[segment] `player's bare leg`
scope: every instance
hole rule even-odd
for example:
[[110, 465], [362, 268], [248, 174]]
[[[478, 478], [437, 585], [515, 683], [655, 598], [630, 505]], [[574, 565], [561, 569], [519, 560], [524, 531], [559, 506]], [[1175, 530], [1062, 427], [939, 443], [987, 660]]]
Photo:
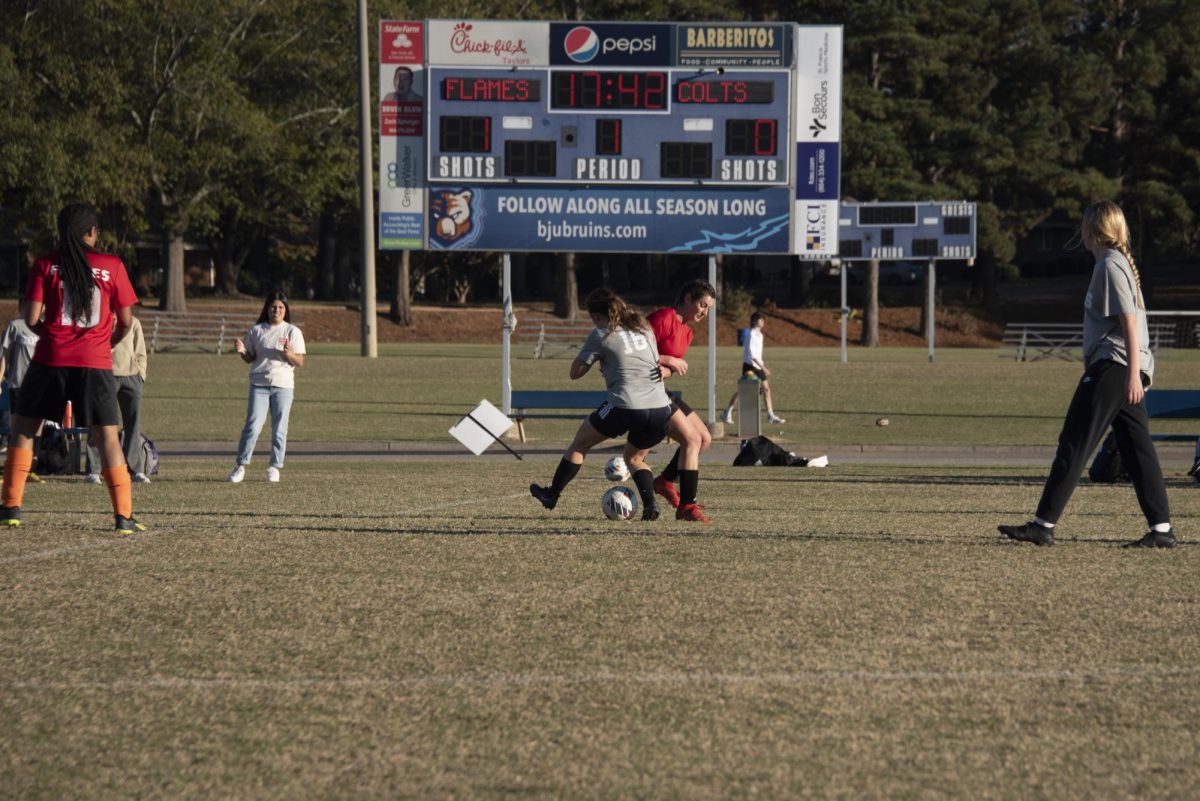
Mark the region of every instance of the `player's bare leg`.
[[551, 485], [545, 487], [535, 484], [530, 485], [530, 493], [540, 501], [545, 508], [553, 510], [562, 491], [578, 473], [588, 451], [608, 438], [597, 430], [585, 419], [580, 425], [571, 443], [564, 454], [555, 472]]

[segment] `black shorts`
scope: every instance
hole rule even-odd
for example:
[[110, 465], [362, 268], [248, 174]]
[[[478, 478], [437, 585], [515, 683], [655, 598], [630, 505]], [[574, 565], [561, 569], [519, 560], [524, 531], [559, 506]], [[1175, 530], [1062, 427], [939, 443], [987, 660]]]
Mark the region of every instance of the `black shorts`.
[[754, 374], [760, 381], [765, 381], [766, 379], [765, 371], [748, 363], [743, 363], [741, 377], [743, 377], [750, 373]]
[[685, 417], [693, 413], [693, 409], [685, 402], [680, 398], [672, 397], [672, 402], [670, 408], [672, 413], [676, 410], [680, 410]]
[[117, 385], [112, 371], [79, 367], [49, 367], [34, 361], [29, 367], [22, 382], [13, 411], [24, 417], [57, 421], [63, 420], [66, 402], [71, 400], [75, 427], [83, 427], [93, 425], [118, 425]]
[[628, 431], [628, 442], [641, 449], [648, 449], [659, 443], [666, 437], [672, 409], [668, 406], [648, 409], [628, 409], [612, 406], [606, 402], [588, 416], [588, 422], [599, 432], [610, 438], [617, 438]]

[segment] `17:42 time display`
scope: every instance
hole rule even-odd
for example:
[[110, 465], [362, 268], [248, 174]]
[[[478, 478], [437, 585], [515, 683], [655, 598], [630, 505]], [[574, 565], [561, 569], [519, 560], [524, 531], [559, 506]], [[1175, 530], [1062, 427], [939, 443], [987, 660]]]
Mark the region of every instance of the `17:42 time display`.
[[665, 110], [667, 106], [668, 79], [666, 72], [592, 71], [556, 71], [551, 73], [551, 109], [590, 110]]

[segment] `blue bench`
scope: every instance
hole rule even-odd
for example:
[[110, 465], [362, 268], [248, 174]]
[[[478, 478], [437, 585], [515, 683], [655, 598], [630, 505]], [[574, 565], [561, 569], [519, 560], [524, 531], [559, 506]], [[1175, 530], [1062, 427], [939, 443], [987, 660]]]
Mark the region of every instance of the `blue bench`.
[[[1152, 389], [1146, 393], [1145, 403], [1149, 418], [1178, 419], [1200, 419], [1200, 390], [1174, 390]], [[1194, 442], [1198, 435], [1194, 434], [1153, 434], [1152, 439], [1159, 441], [1183, 441]]]
[[[526, 442], [523, 420], [534, 418], [551, 419], [580, 419], [578, 412], [570, 413], [544, 411], [548, 410], [569, 410], [594, 409], [600, 406], [608, 396], [607, 391], [589, 390], [523, 390], [511, 392], [512, 416], [516, 423], [520, 442]], [[683, 393], [677, 390], [668, 392], [672, 399], [680, 399]]]

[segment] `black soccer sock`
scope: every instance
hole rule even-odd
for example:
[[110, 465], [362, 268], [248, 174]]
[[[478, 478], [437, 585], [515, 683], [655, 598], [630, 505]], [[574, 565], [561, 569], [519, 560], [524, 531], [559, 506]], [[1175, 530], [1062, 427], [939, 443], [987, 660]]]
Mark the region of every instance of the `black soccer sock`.
[[681, 449], [677, 449], [672, 458], [661, 473], [661, 477], [667, 481], [674, 482], [678, 479], [680, 471], [678, 466], [679, 462]]
[[678, 470], [680, 481], [680, 506], [696, 502], [698, 491], [699, 470]]
[[648, 507], [655, 504], [655, 495], [653, 487], [653, 482], [654, 478], [652, 473], [648, 468], [643, 468], [633, 473], [632, 478], [637, 488], [642, 500], [643, 506]]
[[559, 464], [555, 472], [550, 489], [555, 495], [559, 495], [563, 490], [578, 473], [582, 465], [572, 463], [565, 459], [561, 459]]

